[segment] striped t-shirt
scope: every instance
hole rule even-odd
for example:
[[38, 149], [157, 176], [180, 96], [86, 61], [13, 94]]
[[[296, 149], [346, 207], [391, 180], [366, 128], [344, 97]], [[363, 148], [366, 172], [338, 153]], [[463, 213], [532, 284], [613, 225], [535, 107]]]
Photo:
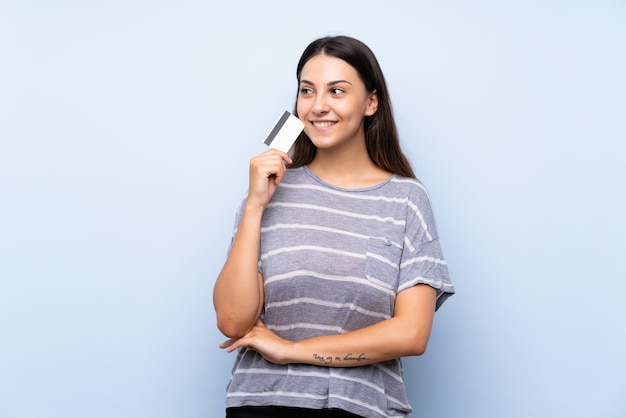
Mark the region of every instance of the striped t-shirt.
[[[396, 293], [420, 283], [425, 283], [437, 289], [437, 309], [454, 291], [442, 254], [427, 193], [421, 183], [416, 180], [394, 175], [379, 185], [361, 189], [342, 189], [325, 183], [305, 167], [288, 170], [267, 207], [262, 218], [259, 269], [264, 278], [265, 298], [263, 320], [267, 327], [284, 339], [296, 341], [317, 336], [343, 333], [362, 328], [390, 318], [393, 314]], [[227, 390], [227, 407], [273, 405], [309, 408], [339, 408], [364, 417], [404, 417], [411, 411], [404, 386], [400, 359], [369, 365], [344, 368], [302, 364], [277, 365], [264, 360], [257, 352], [243, 348], [238, 353]], [[351, 353], [356, 358], [362, 353]], [[242, 213], [238, 211], [237, 224]]]

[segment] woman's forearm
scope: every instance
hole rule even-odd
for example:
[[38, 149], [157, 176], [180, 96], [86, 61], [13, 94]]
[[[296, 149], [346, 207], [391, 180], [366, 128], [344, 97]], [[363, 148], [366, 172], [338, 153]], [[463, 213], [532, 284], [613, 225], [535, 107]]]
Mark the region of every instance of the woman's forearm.
[[241, 337], [253, 327], [259, 317], [262, 308], [263, 298], [262, 282], [258, 270], [258, 257], [262, 209], [246, 208], [244, 211], [228, 257], [215, 283], [213, 295], [213, 301], [216, 312], [218, 327], [223, 334], [231, 338]]
[[434, 289], [425, 285], [417, 285], [398, 294], [395, 307], [394, 317], [364, 328], [343, 334], [313, 338], [299, 342], [293, 343], [290, 353], [295, 357], [289, 361], [311, 364], [320, 364], [332, 367], [350, 367], [374, 363], [407, 356], [415, 356], [423, 354], [426, 349], [430, 334], [434, 317], [436, 294]]
[[435, 310], [436, 290], [426, 285], [417, 285], [398, 294], [393, 317], [373, 325], [345, 333], [311, 338], [295, 342], [286, 340], [275, 334], [260, 321], [244, 336], [224, 342], [219, 346], [231, 352], [240, 347], [247, 347], [257, 351], [268, 361], [279, 364], [296, 363], [312, 364], [333, 367], [352, 367], [380, 362], [401, 357], [421, 355], [425, 351], [430, 334]]
[[264, 295], [262, 278], [258, 271], [258, 263], [261, 221], [265, 208], [286, 172], [286, 165], [292, 161], [287, 153], [271, 149], [250, 160], [250, 187], [237, 232], [234, 238], [230, 253], [214, 287], [213, 303], [216, 310], [218, 327], [223, 334], [230, 338], [238, 338], [246, 334], [255, 324], [262, 310]]
[[426, 329], [413, 328], [409, 329], [397, 318], [390, 319], [369, 327], [343, 334], [318, 337], [292, 343], [287, 363], [301, 363], [334, 367], [355, 367], [407, 356], [416, 356], [424, 353], [430, 332], [430, 328]]

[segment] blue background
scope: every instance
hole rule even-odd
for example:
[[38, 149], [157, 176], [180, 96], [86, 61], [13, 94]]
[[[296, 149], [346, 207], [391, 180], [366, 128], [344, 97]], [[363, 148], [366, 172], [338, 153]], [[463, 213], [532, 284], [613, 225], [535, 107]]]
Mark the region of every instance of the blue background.
[[211, 298], [212, 285], [224, 260], [236, 209], [246, 188], [248, 159], [264, 150], [263, 139], [282, 110], [291, 109], [296, 94], [295, 65], [303, 49], [313, 39], [328, 34], [348, 34], [361, 39], [374, 50], [387, 77], [404, 148], [430, 192], [445, 253], [458, 293], [439, 310], [427, 354], [404, 363], [414, 416], [433, 418], [619, 418], [626, 416], [625, 236], [626, 46], [626, 4], [622, 1], [369, 1], [265, 2], [153, 1], [2, 1], [0, 6], [0, 418], [43, 417], [223, 417], [224, 389], [234, 356], [220, 351]]

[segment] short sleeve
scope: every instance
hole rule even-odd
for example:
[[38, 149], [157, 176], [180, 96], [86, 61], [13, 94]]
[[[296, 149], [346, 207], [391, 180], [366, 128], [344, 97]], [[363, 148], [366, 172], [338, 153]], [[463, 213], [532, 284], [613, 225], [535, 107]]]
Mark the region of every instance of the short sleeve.
[[436, 228], [429, 198], [424, 189], [419, 189], [408, 198], [406, 224], [404, 240], [404, 247], [400, 264], [400, 276], [398, 292], [419, 284], [427, 284], [437, 290], [436, 310], [440, 307], [447, 298], [454, 294], [455, 290], [450, 278], [447, 264], [444, 258]]

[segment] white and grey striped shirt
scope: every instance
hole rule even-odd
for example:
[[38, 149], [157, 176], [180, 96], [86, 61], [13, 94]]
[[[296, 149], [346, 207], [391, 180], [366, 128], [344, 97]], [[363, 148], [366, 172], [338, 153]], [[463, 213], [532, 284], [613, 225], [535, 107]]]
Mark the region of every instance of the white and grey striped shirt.
[[[442, 254], [427, 193], [421, 183], [416, 180], [395, 175], [379, 185], [361, 189], [342, 189], [323, 182], [305, 167], [289, 170], [265, 210], [262, 221], [259, 267], [265, 282], [264, 324], [284, 339], [295, 341], [317, 336], [348, 332], [374, 324], [392, 316], [396, 294], [419, 283], [425, 283], [437, 289], [437, 309], [454, 291]], [[227, 390], [227, 407], [250, 405], [277, 405], [310, 408], [340, 408], [364, 417], [404, 417], [411, 411], [402, 377], [402, 366], [399, 359], [371, 365], [344, 368], [300, 364], [278, 365], [267, 362], [254, 351], [242, 349], [238, 354]], [[342, 359], [326, 359], [322, 357], [319, 362], [333, 361], [335, 365]], [[345, 353], [357, 358], [361, 353]]]

